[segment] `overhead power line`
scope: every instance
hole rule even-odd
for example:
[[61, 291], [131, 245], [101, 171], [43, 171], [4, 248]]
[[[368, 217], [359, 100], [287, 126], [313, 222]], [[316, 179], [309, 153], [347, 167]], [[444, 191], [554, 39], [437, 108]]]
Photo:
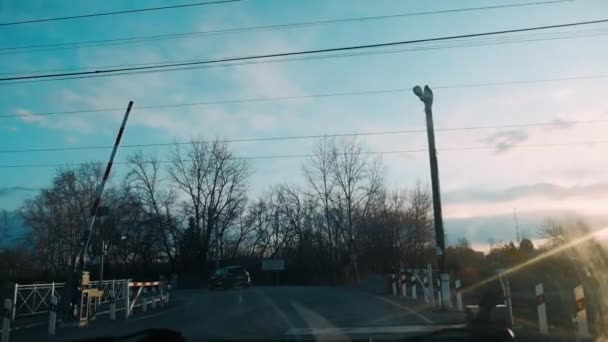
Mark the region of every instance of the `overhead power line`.
[[189, 62], [164, 64], [153, 66], [147, 66], [123, 68], [117, 68], [101, 70], [73, 72], [30, 75], [26, 76], [10, 77], [0, 78], [0, 81], [39, 79], [72, 76], [89, 76], [101, 74], [109, 74], [128, 71], [158, 70], [162, 69], [179, 67], [222, 63], [227, 62], [241, 61], [304, 55], [344, 51], [369, 49], [404, 45], [428, 42], [446, 41], [456, 39], [480, 37], [496, 35], [552, 29], [604, 23], [608, 23], [608, 19], [587, 21], [563, 24], [541, 26], [469, 34], [457, 35], [429, 38], [373, 44], [347, 46], [343, 47], [285, 52], [237, 57], [204, 60]]
[[216, 4], [236, 2], [241, 0], [219, 0], [217, 1], [203, 2], [175, 5], [155, 7], [144, 8], [128, 10], [106, 12], [85, 14], [69, 16], [49, 18], [32, 19], [12, 22], [0, 23], [0, 26], [10, 26], [45, 22], [66, 20], [105, 16], [133, 13], [162, 10], [183, 8]]
[[[509, 146], [505, 149], [540, 148], [548, 148], [568, 146], [593, 145], [601, 145], [608, 144], [608, 141], [586, 141], [584, 142], [546, 143], [540, 144], [522, 144]], [[278, 159], [286, 159], [307, 158], [320, 156], [320, 154], [309, 153], [309, 154], [273, 155], [249, 156], [236, 157], [228, 158], [232, 160], [255, 160]], [[12, 165], [0, 165], [0, 169], [5, 168], [35, 168], [58, 167], [67, 167], [80, 166], [94, 164], [106, 164], [101, 162], [81, 162], [77, 163], [49, 164], [34, 164]], [[356, 154], [364, 155], [386, 155], [429, 152], [425, 147], [420, 149], [400, 150], [380, 151], [360, 152]], [[462, 151], [495, 149], [500, 150], [495, 146], [486, 145], [488, 146], [481, 146], [455, 147], [439, 149], [437, 151]], [[144, 161], [141, 163], [148, 164], [155, 162], [162, 163], [171, 163], [171, 160], [159, 160], [155, 161]], [[132, 164], [127, 161], [118, 161], [113, 164]], [[186, 162], [194, 162], [188, 159], [181, 161]], [[348, 155], [353, 155], [356, 153], [345, 153]]]
[[[156, 109], [186, 107], [216, 105], [279, 101], [302, 100], [302, 99], [340, 97], [345, 96], [372, 95], [396, 93], [410, 92], [412, 88], [394, 88], [392, 89], [383, 89], [349, 92], [341, 92], [294, 96], [267, 97], [257, 98], [233, 99], [184, 103], [179, 103], [137, 106], [137, 110], [146, 109]], [[442, 85], [433, 86], [433, 89], [451, 89], [480, 87], [545, 83], [582, 80], [592, 80], [608, 78], [608, 75], [597, 75], [593, 76], [580, 76], [542, 79], [520, 80], [512, 81], [496, 82]], [[93, 108], [65, 111], [57, 111], [25, 114], [12, 114], [0, 115], [0, 119], [5, 118], [13, 118], [33, 116], [47, 116], [70, 115], [121, 111], [125, 108], [115, 107], [109, 107], [107, 108]]]
[[381, 20], [401, 18], [415, 16], [420, 16], [475, 11], [541, 5], [552, 4], [575, 1], [573, 0], [557, 0], [553, 1], [532, 2], [513, 4], [461, 8], [442, 10], [404, 13], [388, 15], [360, 17], [339, 19], [291, 23], [250, 27], [192, 32], [119, 38], [110, 39], [92, 40], [74, 42], [49, 44], [39, 44], [23, 46], [1, 47], [0, 51], [10, 51], [7, 53], [17, 53], [43, 51], [50, 51], [88, 47], [138, 43], [161, 40], [191, 38], [201, 36], [263, 31], [298, 28], [318, 25], [339, 24]]
[[[311, 56], [289, 59], [275, 59], [268, 61], [251, 61], [235, 64], [205, 67], [215, 67], [254, 64], [313, 59], [341, 57], [401, 52], [420, 51], [438, 49], [461, 47], [492, 45], [498, 45], [514, 43], [542, 41], [606, 35], [608, 33], [608, 29], [596, 29], [592, 30], [583, 30], [539, 33], [502, 37], [486, 37], [470, 39], [463, 39], [450, 43], [422, 45], [416, 48], [384, 50], [360, 52], [353, 53], [318, 56]], [[189, 59], [185, 60], [177, 60], [154, 62], [102, 65], [94, 66], [36, 70], [0, 72], [0, 75], [28, 75], [40, 73], [79, 71], [110, 68], [146, 66], [155, 66], [170, 63], [175, 63], [194, 62], [201, 59]]]
[[[311, 55], [296, 57], [272, 59], [260, 59], [226, 63], [198, 65], [157, 70], [130, 71], [115, 73], [92, 75], [61, 77], [59, 78], [46, 78], [30, 80], [23, 80], [0, 82], [0, 85], [6, 85], [28, 83], [49, 82], [56, 81], [119, 76], [178, 71], [225, 67], [229, 67], [297, 61], [302, 61], [360, 56], [377, 55], [398, 53], [453, 48], [484, 46], [543, 41], [575, 38], [582, 37], [604, 36], [608, 34], [607, 30], [596, 30], [596, 33], [581, 34], [577, 33], [573, 34], [541, 38], [515, 37], [504, 37], [512, 39], [503, 39], [498, 41], [464, 42], [449, 44], [425, 46], [416, 48], [362, 51], [341, 53], [337, 54], [315, 55]], [[142, 65], [153, 66], [164, 65], [163, 61], [158, 63], [150, 63], [123, 65], [120, 66], [133, 66]], [[86, 67], [88, 68], [64, 69], [62, 70], [90, 70], [98, 68], [96, 67]], [[180, 61], [178, 63], [194, 61], [198, 60], [189, 60], [187, 61]]]
[[[387, 135], [426, 133], [426, 129], [416, 129], [385, 131], [371, 132], [338, 133], [330, 134], [302, 135], [283, 136], [273, 137], [243, 138], [217, 140], [217, 142], [224, 143], [258, 142], [267, 141], [301, 140], [327, 138]], [[552, 126], [566, 126], [582, 124], [607, 123], [608, 119], [600, 120], [557, 121], [532, 123], [491, 125], [438, 128], [434, 129], [437, 132], [464, 131], [474, 130], [497, 129]], [[11, 150], [0, 150], [0, 154], [64, 151], [88, 150], [103, 149], [110, 149], [114, 146], [73, 146], [71, 147], [43, 148], [15, 149]], [[209, 144], [215, 142], [208, 140], [204, 141], [175, 142], [157, 143], [131, 144], [122, 145], [121, 148], [159, 147], [198, 144]]]

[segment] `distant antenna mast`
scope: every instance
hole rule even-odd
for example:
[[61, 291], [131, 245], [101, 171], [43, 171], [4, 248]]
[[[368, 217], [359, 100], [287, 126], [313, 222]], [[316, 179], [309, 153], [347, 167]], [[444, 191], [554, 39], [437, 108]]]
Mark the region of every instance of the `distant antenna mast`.
[[517, 211], [515, 207], [514, 209], [514, 216], [515, 230], [516, 240], [519, 244], [521, 241], [521, 239], [519, 230], [519, 226], [518, 222]]

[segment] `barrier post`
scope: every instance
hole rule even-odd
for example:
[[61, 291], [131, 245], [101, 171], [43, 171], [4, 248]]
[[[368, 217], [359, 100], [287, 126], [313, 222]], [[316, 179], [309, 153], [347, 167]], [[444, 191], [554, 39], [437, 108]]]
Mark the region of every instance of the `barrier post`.
[[460, 311], [464, 311], [464, 309], [462, 297], [461, 285], [461, 281], [460, 280], [456, 280], [455, 283], [456, 294], [456, 298], [457, 310]]
[[12, 305], [13, 303], [12, 314], [12, 321], [14, 321], [16, 317], [17, 303], [18, 292], [19, 284], [17, 283], [15, 283], [13, 296], [13, 300]]
[[436, 282], [437, 286], [437, 293], [438, 307], [441, 308], [443, 307], [443, 301], [441, 287], [441, 280], [439, 279], [438, 278]]
[[[57, 297], [53, 295], [50, 300], [51, 306], [50, 304], [49, 311], [49, 319], [48, 334], [51, 336], [55, 335], [56, 330], [57, 302]], [[54, 285], [53, 288], [54, 290]]]
[[144, 313], [147, 312], [148, 297], [148, 293], [147, 288], [144, 287], [143, 289], [142, 304], [142, 310]]
[[130, 315], [130, 289], [129, 284], [131, 280], [132, 279], [126, 279], [124, 287], [125, 307], [125, 319], [128, 319]]
[[152, 309], [156, 309], [157, 305], [157, 294], [156, 287], [153, 287], [152, 290], [152, 301], [151, 303]]
[[162, 307], [164, 306], [164, 292], [162, 284], [160, 287], [160, 300], [159, 304], [161, 308]]
[[405, 272], [401, 277], [401, 283], [402, 289], [401, 287], [402, 297], [406, 297], [407, 295], [406, 277]]
[[424, 298], [426, 303], [430, 303], [430, 299], [428, 294], [429, 292], [432, 296], [432, 291], [433, 290], [429, 291], [428, 282], [428, 277], [425, 276], [423, 279], [423, 285], [422, 285], [424, 293]]
[[535, 290], [536, 299], [537, 305], [537, 309], [539, 324], [539, 329], [540, 333], [544, 334], [548, 334], [548, 330], [546, 310], [546, 306], [544, 298], [544, 291], [543, 284], [541, 283], [536, 285]]
[[9, 342], [10, 329], [11, 317], [12, 308], [12, 304], [10, 299], [5, 299], [3, 304], [2, 319], [2, 331], [1, 342]]
[[446, 309], [450, 309], [453, 307], [451, 294], [450, 279], [450, 275], [447, 273], [443, 273], [439, 276], [440, 280], [440, 284], [439, 284], [441, 299], [441, 304], [442, 302], [441, 308]]
[[514, 318], [513, 311], [511, 294], [510, 285], [510, 281], [507, 279], [505, 279], [506, 295], [507, 296], [506, 301], [507, 306], [509, 314], [510, 323], [510, 327], [514, 327]]
[[428, 286], [428, 291], [429, 295], [432, 305], [433, 309], [435, 306], [435, 298], [433, 286], [433, 281], [432, 264], [427, 264], [427, 268]]
[[588, 326], [587, 316], [585, 307], [584, 290], [581, 284], [574, 289], [576, 308], [577, 337], [589, 337], [590, 335], [589, 331]]
[[417, 299], [416, 284], [416, 280], [415, 276], [413, 276], [411, 277], [412, 285], [412, 299]]
[[110, 309], [109, 313], [110, 317], [110, 320], [116, 320], [116, 306], [115, 295], [116, 294], [112, 293], [110, 295]]
[[391, 277], [392, 295], [397, 295], [396, 282], [396, 276], [394, 272], [393, 274], [392, 272]]

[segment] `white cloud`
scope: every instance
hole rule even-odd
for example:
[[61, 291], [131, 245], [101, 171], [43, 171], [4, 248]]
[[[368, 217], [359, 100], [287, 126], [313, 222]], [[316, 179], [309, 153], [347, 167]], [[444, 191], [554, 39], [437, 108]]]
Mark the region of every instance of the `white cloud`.
[[48, 123], [47, 118], [39, 115], [36, 115], [30, 111], [26, 109], [20, 108], [18, 108], [15, 112], [23, 122], [28, 123]]
[[30, 110], [23, 108], [18, 108], [13, 112], [18, 115], [20, 120], [27, 124], [53, 129], [71, 131], [78, 131], [82, 133], [91, 133], [94, 127], [92, 123], [84, 118], [72, 115], [68, 116], [56, 116], [51, 119], [44, 115], [38, 115]]
[[73, 136], [69, 136], [65, 138], [68, 143], [73, 145], [79, 143], [80, 141], [81, 140], [77, 137]]
[[522, 130], [507, 130], [494, 133], [480, 140], [483, 142], [490, 145], [494, 145], [496, 149], [496, 153], [504, 153], [518, 144], [522, 143], [528, 139], [528, 135], [526, 131]]

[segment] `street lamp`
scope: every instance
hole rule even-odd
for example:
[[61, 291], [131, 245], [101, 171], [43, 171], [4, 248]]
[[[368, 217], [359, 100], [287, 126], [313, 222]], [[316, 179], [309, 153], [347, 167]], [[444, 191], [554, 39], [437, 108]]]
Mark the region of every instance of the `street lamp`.
[[441, 291], [443, 298], [442, 302], [444, 306], [451, 307], [451, 301], [449, 281], [449, 275], [447, 274], [445, 260], [445, 238], [443, 226], [438, 165], [437, 158], [437, 153], [435, 145], [434, 128], [432, 114], [432, 108], [434, 96], [432, 91], [426, 84], [423, 89], [419, 86], [415, 86], [413, 89], [414, 94], [424, 103], [427, 131], [428, 145], [430, 163], [432, 192], [434, 219], [434, 225], [436, 244], [436, 251], [438, 258], [438, 264], [441, 280]]

